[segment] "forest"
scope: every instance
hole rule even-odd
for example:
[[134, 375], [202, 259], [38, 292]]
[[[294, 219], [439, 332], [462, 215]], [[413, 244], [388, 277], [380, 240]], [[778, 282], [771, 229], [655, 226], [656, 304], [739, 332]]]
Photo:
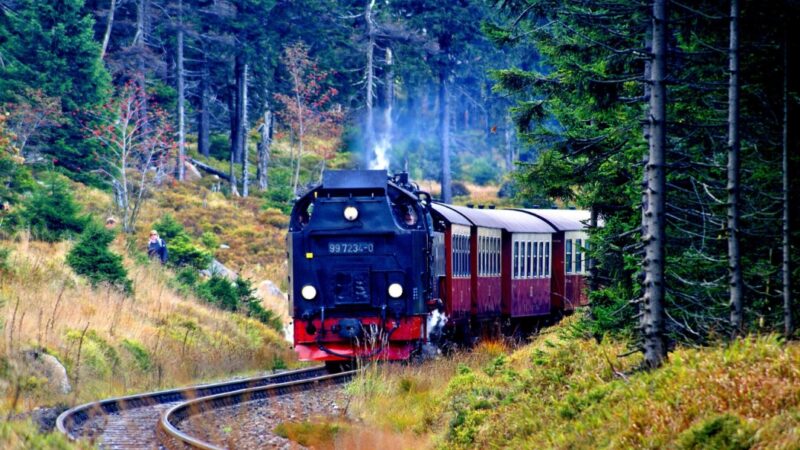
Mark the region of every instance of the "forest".
[[153, 190], [171, 189], [199, 170], [220, 178], [214, 188], [231, 198], [257, 197], [265, 206], [287, 211], [296, 195], [319, 180], [325, 168], [382, 168], [408, 171], [414, 179], [440, 181], [442, 202], [466, 202], [463, 182], [499, 186], [498, 204], [576, 207], [592, 211], [591, 311], [585, 325], [600, 339], [607, 332], [631, 337], [632, 346], [644, 352], [646, 366], [658, 367], [676, 344], [700, 345], [750, 333], [775, 332], [796, 338], [800, 223], [798, 167], [798, 80], [800, 3], [791, 0], [605, 1], [505, 0], [359, 0], [0, 0], [0, 228], [7, 237], [31, 223], [21, 211], [45, 174], [53, 171], [112, 193], [125, 232], [135, 233], [141, 206]]

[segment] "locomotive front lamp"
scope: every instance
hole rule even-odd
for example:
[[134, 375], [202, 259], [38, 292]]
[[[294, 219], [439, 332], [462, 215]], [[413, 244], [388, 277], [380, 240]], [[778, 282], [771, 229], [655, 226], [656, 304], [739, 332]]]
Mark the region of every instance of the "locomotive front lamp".
[[398, 298], [402, 296], [403, 292], [403, 287], [398, 283], [392, 283], [388, 288], [388, 293], [390, 297], [394, 298]]
[[349, 221], [353, 221], [357, 219], [359, 214], [359, 213], [356, 207], [352, 206], [347, 206], [344, 210], [344, 218]]
[[303, 298], [307, 300], [311, 300], [315, 298], [317, 294], [317, 292], [316, 288], [310, 285], [305, 285], [301, 290], [301, 294]]

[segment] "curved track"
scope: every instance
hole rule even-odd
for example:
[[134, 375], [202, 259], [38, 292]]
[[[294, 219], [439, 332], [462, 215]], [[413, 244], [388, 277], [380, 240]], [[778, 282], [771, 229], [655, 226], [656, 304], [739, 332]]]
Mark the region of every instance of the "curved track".
[[190, 400], [222, 394], [318, 377], [329, 372], [322, 366], [314, 367], [257, 377], [148, 393], [115, 398], [89, 403], [67, 410], [58, 417], [56, 426], [59, 431], [67, 435], [70, 439], [87, 438], [105, 448], [124, 449], [137, 449], [160, 448], [156, 433], [156, 426], [162, 413], [171, 407]]
[[[251, 388], [204, 397], [180, 403], [168, 409], [162, 416], [158, 424], [158, 431], [161, 442], [169, 449], [190, 449], [219, 450], [225, 448], [223, 443], [209, 441], [215, 440], [207, 428], [203, 427], [204, 422], [202, 416], [217, 409], [229, 407], [260, 400], [266, 400], [270, 398], [314, 389], [320, 386], [343, 383], [350, 380], [358, 371], [350, 371], [341, 373], [321, 376], [295, 381], [273, 384]], [[193, 430], [204, 429], [200, 432], [188, 432], [180, 429], [182, 423], [188, 423]]]

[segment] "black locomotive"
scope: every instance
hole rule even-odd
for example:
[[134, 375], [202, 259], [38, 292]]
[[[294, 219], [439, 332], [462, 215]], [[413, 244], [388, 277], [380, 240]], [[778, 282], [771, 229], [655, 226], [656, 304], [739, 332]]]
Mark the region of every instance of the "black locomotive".
[[479, 209], [436, 203], [403, 173], [388, 177], [386, 171], [325, 171], [322, 183], [298, 200], [293, 208], [288, 237], [290, 308], [293, 319], [294, 345], [300, 359], [331, 362], [348, 361], [356, 358], [404, 360], [443, 336], [469, 342], [478, 333], [488, 330], [526, 328], [544, 318], [557, 317], [587, 303], [584, 283], [589, 264], [586, 259], [588, 212], [571, 210]]
[[390, 359], [407, 359], [425, 337], [425, 320], [429, 312], [427, 301], [438, 296], [431, 271], [433, 237], [430, 210], [431, 198], [408, 181], [407, 175], [401, 174], [389, 179], [385, 171], [344, 171], [325, 171], [322, 184], [298, 200], [293, 209], [288, 237], [289, 259], [290, 308], [293, 318], [295, 348], [302, 360], [345, 360], [353, 358], [378, 356]]

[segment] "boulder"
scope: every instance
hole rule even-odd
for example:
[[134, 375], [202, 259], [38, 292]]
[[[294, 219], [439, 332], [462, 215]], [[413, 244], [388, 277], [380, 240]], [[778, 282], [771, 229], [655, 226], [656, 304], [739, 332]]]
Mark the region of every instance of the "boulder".
[[234, 271], [228, 268], [216, 259], [213, 259], [211, 264], [208, 270], [213, 275], [217, 275], [228, 279], [232, 281], [238, 279], [238, 274]]
[[71, 386], [65, 368], [56, 357], [43, 352], [39, 350], [34, 349], [23, 352], [23, 360], [30, 371], [35, 374], [46, 378], [51, 389], [62, 394], [67, 394], [71, 392]]

